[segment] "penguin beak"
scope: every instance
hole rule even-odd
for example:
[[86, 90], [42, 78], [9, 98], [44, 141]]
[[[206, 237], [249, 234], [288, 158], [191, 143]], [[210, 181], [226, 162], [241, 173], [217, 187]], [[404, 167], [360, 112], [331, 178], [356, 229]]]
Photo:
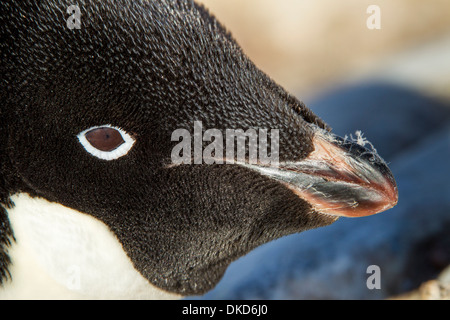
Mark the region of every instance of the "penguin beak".
[[309, 203], [318, 212], [337, 216], [358, 217], [372, 215], [386, 210], [395, 206], [398, 200], [398, 192], [393, 175], [383, 160], [377, 155], [376, 151], [365, 148], [362, 142], [349, 141], [324, 131], [316, 131], [313, 138], [314, 150], [308, 157], [298, 162], [280, 162], [278, 167], [264, 167], [257, 165], [246, 165], [250, 168], [279, 181]]

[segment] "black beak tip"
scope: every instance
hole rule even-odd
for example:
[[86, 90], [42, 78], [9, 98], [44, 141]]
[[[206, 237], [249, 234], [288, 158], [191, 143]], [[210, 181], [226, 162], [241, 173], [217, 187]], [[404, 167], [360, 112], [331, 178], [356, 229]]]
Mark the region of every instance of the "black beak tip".
[[[371, 143], [364, 139], [354, 139], [350, 140], [335, 136], [334, 144], [340, 148], [348, 157], [347, 163], [350, 164], [352, 174], [356, 183], [367, 191], [374, 191], [378, 196], [367, 202], [361, 201], [359, 207], [355, 206], [355, 215], [351, 214], [350, 216], [370, 215], [385, 211], [395, 206], [398, 202], [398, 191], [396, 182], [393, 174], [386, 163], [379, 155]], [[369, 147], [365, 147], [368, 143]]]
[[[312, 177], [314, 182], [307, 188], [297, 186], [296, 193], [308, 201], [316, 211], [338, 216], [359, 217], [376, 214], [387, 210], [395, 206], [398, 201], [398, 191], [394, 176], [385, 162], [378, 154], [371, 144], [366, 139], [343, 139], [329, 132], [316, 132], [313, 140], [314, 150], [305, 161], [298, 163], [297, 170]], [[365, 147], [368, 143], [370, 148]]]

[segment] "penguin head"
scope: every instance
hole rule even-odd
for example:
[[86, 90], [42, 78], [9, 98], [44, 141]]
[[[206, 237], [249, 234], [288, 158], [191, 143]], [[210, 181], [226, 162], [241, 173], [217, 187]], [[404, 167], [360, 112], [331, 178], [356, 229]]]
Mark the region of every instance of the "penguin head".
[[[203, 7], [188, 1], [122, 1], [80, 1], [79, 29], [68, 27], [70, 1], [2, 2], [2, 41], [1, 176], [1, 202], [7, 206], [10, 195], [20, 192], [61, 204], [93, 217], [105, 224], [118, 240], [136, 269], [152, 284], [164, 290], [184, 295], [201, 294], [211, 289], [220, 279], [231, 262], [259, 245], [283, 236], [330, 224], [340, 216], [360, 216], [377, 213], [393, 206], [397, 200], [395, 181], [386, 165], [373, 149], [367, 149], [360, 143], [339, 138], [331, 133], [329, 127], [303, 104], [284, 90], [253, 64], [230, 35]], [[173, 133], [179, 130], [189, 133], [190, 158], [194, 159], [198, 140], [202, 149], [210, 143], [204, 133], [213, 128], [225, 138], [230, 129], [277, 133], [277, 142], [269, 142], [277, 147], [278, 164], [274, 166], [248, 161], [250, 152], [247, 147], [242, 161], [223, 152], [224, 161], [173, 163], [173, 153], [180, 140], [173, 140]], [[199, 141], [195, 131], [195, 124], [201, 123]]]

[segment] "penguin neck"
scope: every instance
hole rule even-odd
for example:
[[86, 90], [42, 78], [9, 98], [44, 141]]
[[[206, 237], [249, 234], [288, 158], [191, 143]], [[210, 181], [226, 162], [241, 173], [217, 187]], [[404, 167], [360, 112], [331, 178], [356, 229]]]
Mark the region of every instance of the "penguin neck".
[[14, 206], [6, 211], [15, 237], [7, 251], [11, 261], [8, 272], [12, 275], [0, 288], [0, 299], [47, 299], [109, 299], [176, 299], [180, 296], [166, 292], [152, 285], [136, 270], [117, 239], [105, 224], [91, 216], [59, 204], [50, 202], [42, 198], [33, 198], [24, 192], [11, 196]]

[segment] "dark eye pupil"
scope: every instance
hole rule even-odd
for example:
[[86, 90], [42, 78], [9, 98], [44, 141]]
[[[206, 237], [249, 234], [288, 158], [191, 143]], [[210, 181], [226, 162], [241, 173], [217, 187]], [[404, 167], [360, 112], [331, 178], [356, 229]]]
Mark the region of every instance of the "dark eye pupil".
[[115, 129], [107, 127], [102, 128], [98, 128], [91, 130], [84, 135], [88, 141], [92, 146], [101, 151], [111, 151], [117, 148], [125, 142], [122, 137], [119, 131]]

